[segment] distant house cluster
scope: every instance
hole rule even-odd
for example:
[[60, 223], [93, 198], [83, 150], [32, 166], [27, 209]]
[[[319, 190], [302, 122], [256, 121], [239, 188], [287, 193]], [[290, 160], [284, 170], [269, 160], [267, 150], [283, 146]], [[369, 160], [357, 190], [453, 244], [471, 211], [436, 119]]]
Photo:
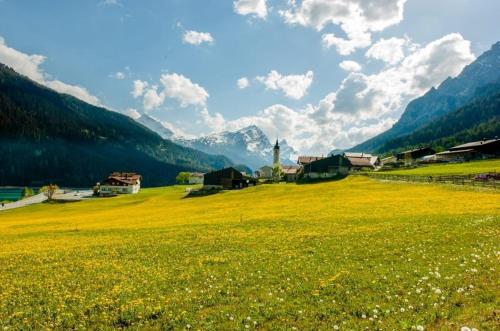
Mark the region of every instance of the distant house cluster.
[[437, 152], [432, 148], [427, 146], [401, 152], [396, 155], [385, 158], [381, 160], [382, 165], [387, 166], [391, 166], [400, 164], [407, 166], [422, 163], [456, 162], [462, 162], [471, 160], [496, 157], [500, 156], [500, 138], [495, 138], [471, 142], [453, 147], [446, 151], [441, 152]]
[[[347, 175], [352, 165], [348, 158], [342, 155], [334, 155], [326, 157], [322, 156], [299, 156], [297, 160], [297, 164], [287, 165], [281, 165], [279, 161], [279, 145], [277, 140], [274, 150], [275, 151], [274, 155], [273, 166], [265, 165], [255, 172], [255, 177], [261, 180], [270, 181], [283, 180], [287, 182], [295, 182], [300, 179], [325, 179]], [[279, 178], [276, 178], [277, 174]]]

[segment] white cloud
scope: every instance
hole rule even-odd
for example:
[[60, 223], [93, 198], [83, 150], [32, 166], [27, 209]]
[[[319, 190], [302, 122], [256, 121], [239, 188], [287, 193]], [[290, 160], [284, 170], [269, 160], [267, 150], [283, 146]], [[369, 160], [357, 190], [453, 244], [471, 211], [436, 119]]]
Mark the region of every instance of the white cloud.
[[133, 89], [131, 92], [132, 96], [135, 98], [137, 98], [143, 95], [146, 88], [147, 88], [148, 84], [147, 82], [139, 80], [135, 80], [133, 83]]
[[356, 72], [361, 71], [362, 68], [360, 64], [355, 61], [347, 60], [346, 61], [342, 61], [339, 65], [340, 68], [346, 71], [351, 72]]
[[123, 80], [125, 78], [125, 74], [124, 73], [119, 71], [119, 72], [114, 73], [109, 76], [111, 78], [113, 78], [117, 80]]
[[243, 15], [252, 15], [264, 19], [267, 17], [268, 12], [267, 7], [267, 3], [266, 5], [267, 0], [238, 0], [233, 2], [234, 11], [238, 14]]
[[249, 81], [247, 77], [243, 77], [237, 80], [237, 85], [239, 89], [244, 89], [248, 87], [249, 85]]
[[402, 21], [404, 6], [406, 0], [373, 0], [369, 1], [363, 0], [302, 0], [299, 6], [295, 1], [289, 1], [290, 7], [286, 10], [280, 12], [285, 21], [289, 24], [295, 24], [313, 28], [319, 31], [323, 30], [326, 26], [332, 24], [337, 25], [347, 34], [347, 39], [335, 35], [331, 33], [322, 35], [323, 45], [327, 48], [335, 46], [338, 52], [342, 55], [348, 55], [360, 48], [367, 48], [371, 43], [371, 32], [384, 30], [386, 28]]
[[185, 77], [185, 76], [174, 73], [172, 74], [163, 74], [160, 79], [160, 80], [164, 87], [164, 92], [165, 96], [171, 98], [176, 99], [180, 103], [181, 107], [186, 107], [190, 105], [206, 106], [206, 101], [209, 96], [208, 92], [204, 88], [197, 84], [192, 82], [190, 79]]
[[192, 82], [189, 78], [179, 74], [174, 73], [172, 74], [162, 74], [160, 78], [161, 87], [154, 85], [150, 86], [147, 82], [138, 80], [134, 81], [134, 85], [131, 94], [136, 98], [143, 97], [143, 105], [145, 110], [150, 110], [159, 107], [164, 103], [166, 98], [174, 99], [178, 101], [181, 107], [196, 106], [200, 106], [205, 107], [209, 94], [204, 88], [197, 84]]
[[15, 71], [41, 84], [53, 89], [58, 92], [71, 95], [93, 105], [101, 106], [99, 99], [91, 94], [88, 90], [81, 86], [68, 84], [58, 80], [53, 80], [40, 67], [47, 57], [35, 54], [33, 55], [29, 55], [7, 46], [4, 39], [0, 37], [0, 61], [8, 66], [12, 67]]
[[346, 39], [337, 37], [332, 33], [322, 34], [322, 41], [323, 47], [327, 48], [335, 47], [338, 53], [345, 56], [351, 54], [360, 48], [365, 48], [371, 45], [371, 33], [348, 34], [349, 38], [350, 39]]
[[275, 90], [281, 90], [287, 97], [298, 100], [302, 98], [306, 93], [313, 81], [313, 77], [314, 75], [312, 71], [309, 71], [303, 75], [288, 75], [284, 76], [273, 69], [267, 76], [260, 76], [256, 77], [257, 81], [265, 85], [266, 89]]
[[365, 54], [366, 58], [371, 58], [383, 61], [391, 65], [397, 64], [399, 62], [405, 57], [405, 49], [409, 47], [416, 47], [410, 45], [409, 38], [396, 38], [394, 37], [389, 39], [381, 39], [371, 46]]
[[325, 154], [335, 148], [348, 148], [390, 128], [400, 116], [403, 109], [410, 100], [421, 95], [434, 86], [438, 85], [449, 76], [454, 77], [468, 64], [475, 59], [470, 49], [470, 43], [459, 34], [453, 33], [422, 46], [414, 46], [408, 55], [397, 64], [385, 68], [380, 72], [370, 75], [358, 72], [350, 72], [338, 89], [328, 94], [315, 105], [309, 105], [302, 109], [292, 109], [283, 105], [274, 105], [260, 111], [254, 116], [243, 117], [235, 120], [227, 120], [219, 113], [211, 114], [205, 109], [201, 114], [204, 124], [216, 131], [238, 129], [253, 124], [258, 125], [270, 137], [280, 136], [284, 138], [301, 153]]
[[125, 114], [126, 115], [134, 119], [135, 120], [141, 117], [141, 115], [136, 109], [130, 108], [124, 112]]
[[203, 43], [207, 43], [211, 44], [215, 41], [211, 34], [207, 32], [199, 32], [191, 30], [190, 31], [186, 31], [183, 36], [183, 42], [189, 44], [198, 46]]
[[165, 99], [165, 94], [163, 93], [158, 93], [157, 90], [157, 86], [154, 86], [150, 88], [144, 93], [143, 104], [145, 110], [150, 110], [158, 107], [162, 105]]

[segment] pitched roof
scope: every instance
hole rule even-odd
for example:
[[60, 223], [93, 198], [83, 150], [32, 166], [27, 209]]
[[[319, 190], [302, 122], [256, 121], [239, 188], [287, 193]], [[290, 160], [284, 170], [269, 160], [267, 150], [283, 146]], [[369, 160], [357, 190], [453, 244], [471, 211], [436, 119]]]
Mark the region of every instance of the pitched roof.
[[282, 168], [283, 173], [286, 174], [296, 174], [300, 168], [300, 167], [292, 165], [283, 165]]
[[349, 158], [352, 157], [358, 158], [365, 157], [369, 158], [373, 157], [373, 155], [368, 153], [364, 153], [350, 152], [345, 152], [344, 155]]
[[493, 139], [477, 141], [471, 142], [464, 144], [452, 147], [450, 150], [466, 149], [478, 147], [483, 146], [494, 143], [500, 141], [500, 137], [499, 139]]
[[364, 157], [347, 157], [347, 158], [351, 163], [353, 167], [373, 167], [373, 165], [370, 161], [370, 158]]
[[320, 160], [326, 158], [322, 156], [299, 156], [298, 159], [298, 164], [308, 164], [315, 161]]
[[136, 185], [142, 177], [141, 175], [135, 173], [127, 172], [113, 172], [104, 182], [104, 184], [112, 182], [119, 182], [128, 185]]

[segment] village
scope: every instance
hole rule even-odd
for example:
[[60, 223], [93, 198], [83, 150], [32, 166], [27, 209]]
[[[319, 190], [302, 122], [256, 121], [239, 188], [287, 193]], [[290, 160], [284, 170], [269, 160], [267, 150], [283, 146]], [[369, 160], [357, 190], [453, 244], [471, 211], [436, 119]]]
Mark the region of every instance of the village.
[[[278, 141], [274, 144], [272, 165], [264, 165], [252, 174], [240, 171], [232, 167], [221, 169], [206, 173], [194, 172], [184, 172], [182, 178], [178, 178], [178, 184], [197, 185], [201, 187], [194, 189], [188, 189], [188, 194], [192, 196], [210, 194], [223, 190], [241, 189], [262, 184], [270, 184], [283, 182], [304, 184], [322, 181], [341, 179], [351, 174], [370, 172], [389, 172], [394, 169], [420, 167], [435, 163], [458, 163], [481, 159], [495, 158], [500, 156], [500, 139], [496, 137], [492, 139], [471, 142], [453, 147], [446, 151], [438, 152], [427, 146], [401, 152], [395, 155], [383, 158], [369, 153], [345, 152], [341, 154], [325, 156], [299, 156], [295, 165], [282, 165], [280, 161], [280, 147]], [[105, 180], [94, 187], [94, 194], [103, 197], [121, 194], [134, 194], [139, 192], [142, 178], [140, 174], [125, 172], [114, 172]]]

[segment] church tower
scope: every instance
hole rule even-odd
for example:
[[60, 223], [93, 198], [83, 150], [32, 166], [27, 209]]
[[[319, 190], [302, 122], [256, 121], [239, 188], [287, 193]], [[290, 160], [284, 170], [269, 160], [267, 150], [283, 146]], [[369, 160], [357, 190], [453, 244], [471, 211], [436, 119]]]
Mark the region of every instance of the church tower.
[[275, 145], [273, 149], [274, 152], [273, 157], [273, 167], [277, 167], [276, 166], [280, 167], [280, 147], [277, 138]]

